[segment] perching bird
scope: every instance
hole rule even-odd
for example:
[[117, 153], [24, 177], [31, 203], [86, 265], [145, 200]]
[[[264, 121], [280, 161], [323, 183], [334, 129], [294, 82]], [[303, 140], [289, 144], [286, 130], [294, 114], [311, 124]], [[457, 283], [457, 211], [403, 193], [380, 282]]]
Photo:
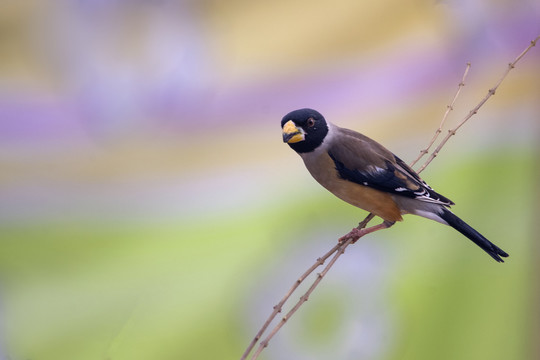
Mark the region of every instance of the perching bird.
[[449, 210], [450, 205], [455, 205], [452, 201], [436, 192], [424, 182], [416, 172], [391, 152], [375, 141], [357, 132], [331, 124], [317, 111], [307, 108], [289, 112], [281, 121], [283, 140], [301, 156], [308, 170], [316, 181], [336, 196], [346, 202], [370, 212], [384, 219], [382, 224], [371, 227], [369, 232], [392, 226], [397, 221], [401, 221], [404, 214], [413, 214], [434, 220], [452, 227], [470, 239], [498, 262], [503, 262], [502, 257], [508, 257], [507, 253], [495, 245]]

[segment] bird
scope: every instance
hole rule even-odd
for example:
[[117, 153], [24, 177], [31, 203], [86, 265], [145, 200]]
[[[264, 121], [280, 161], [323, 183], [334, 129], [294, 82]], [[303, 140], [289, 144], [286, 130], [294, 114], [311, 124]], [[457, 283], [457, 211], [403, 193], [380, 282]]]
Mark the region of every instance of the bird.
[[508, 257], [507, 253], [491, 242], [464, 221], [454, 214], [450, 209], [454, 202], [433, 190], [416, 172], [397, 156], [376, 141], [358, 132], [337, 126], [328, 121], [317, 111], [306, 107], [290, 112], [282, 118], [281, 123], [283, 142], [288, 144], [302, 159], [307, 169], [315, 180], [338, 198], [352, 205], [365, 210], [379, 217], [384, 221], [380, 224], [363, 230], [361, 225], [339, 240], [361, 236], [368, 233], [393, 226], [395, 222], [403, 220], [402, 215], [411, 214], [427, 218], [452, 227], [472, 241], [498, 262], [504, 262], [502, 257]]

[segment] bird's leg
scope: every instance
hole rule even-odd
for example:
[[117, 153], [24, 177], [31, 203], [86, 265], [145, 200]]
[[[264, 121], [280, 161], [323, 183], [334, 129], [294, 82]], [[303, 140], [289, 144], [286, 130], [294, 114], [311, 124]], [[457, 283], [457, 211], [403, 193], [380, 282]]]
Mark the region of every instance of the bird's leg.
[[377, 225], [367, 228], [361, 228], [362, 222], [357, 228], [353, 228], [349, 233], [341, 237], [338, 241], [340, 242], [344, 242], [352, 238], [352, 243], [354, 243], [361, 237], [373, 232], [391, 227], [395, 223], [388, 221], [384, 220], [381, 224]]

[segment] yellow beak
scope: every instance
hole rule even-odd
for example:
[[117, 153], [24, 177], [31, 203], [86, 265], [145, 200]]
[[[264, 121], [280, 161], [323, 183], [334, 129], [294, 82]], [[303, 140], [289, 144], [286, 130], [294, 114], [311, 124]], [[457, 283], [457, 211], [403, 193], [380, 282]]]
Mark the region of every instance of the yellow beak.
[[283, 127], [282, 136], [283, 134], [283, 142], [289, 143], [290, 144], [298, 142], [305, 140], [305, 136], [303, 131], [297, 127], [296, 126], [292, 120], [289, 120]]

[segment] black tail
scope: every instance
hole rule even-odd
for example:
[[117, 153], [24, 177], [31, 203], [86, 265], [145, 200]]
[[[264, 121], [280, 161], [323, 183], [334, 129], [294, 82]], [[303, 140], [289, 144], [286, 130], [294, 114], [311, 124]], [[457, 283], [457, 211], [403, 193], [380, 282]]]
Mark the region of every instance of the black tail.
[[439, 214], [441, 218], [445, 221], [452, 227], [464, 235], [471, 240], [486, 252], [494, 259], [499, 262], [504, 262], [501, 257], [508, 257], [509, 255], [501, 249], [491, 242], [478, 232], [450, 211], [446, 209], [444, 209], [442, 214]]

